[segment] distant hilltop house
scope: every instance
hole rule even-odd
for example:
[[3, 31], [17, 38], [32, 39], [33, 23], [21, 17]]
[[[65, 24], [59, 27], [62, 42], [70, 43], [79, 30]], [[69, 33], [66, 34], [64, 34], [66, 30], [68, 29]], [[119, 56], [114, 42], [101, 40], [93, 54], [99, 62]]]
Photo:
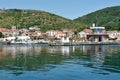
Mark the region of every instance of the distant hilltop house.
[[94, 23], [92, 27], [89, 28], [93, 31], [92, 32], [91, 34], [87, 34], [87, 40], [93, 42], [106, 42], [108, 39], [108, 34], [106, 32], [105, 27], [96, 27]]
[[33, 32], [41, 30], [36, 26], [35, 27], [31, 27], [29, 28], [29, 32]]

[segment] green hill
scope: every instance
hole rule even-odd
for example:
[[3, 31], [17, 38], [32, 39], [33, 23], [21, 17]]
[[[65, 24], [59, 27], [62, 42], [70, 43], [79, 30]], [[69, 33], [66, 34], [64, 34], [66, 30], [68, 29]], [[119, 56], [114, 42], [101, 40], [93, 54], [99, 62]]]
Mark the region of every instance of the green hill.
[[57, 15], [42, 11], [33, 10], [29, 10], [13, 9], [8, 9], [6, 10], [0, 10], [0, 27], [9, 28], [11, 28], [11, 26], [15, 26], [20, 29], [21, 28], [27, 28], [35, 26], [39, 27], [41, 31], [51, 30], [51, 29], [55, 30], [57, 29], [59, 30], [66, 29], [81, 30], [85, 25], [78, 23], [68, 19], [62, 17]]
[[113, 6], [115, 7], [110, 7], [103, 9], [97, 11], [84, 16], [78, 18], [73, 21], [79, 22], [85, 24], [89, 27], [90, 27], [92, 23], [94, 23], [98, 26], [102, 26], [106, 27], [107, 30], [120, 30], [120, 6]]

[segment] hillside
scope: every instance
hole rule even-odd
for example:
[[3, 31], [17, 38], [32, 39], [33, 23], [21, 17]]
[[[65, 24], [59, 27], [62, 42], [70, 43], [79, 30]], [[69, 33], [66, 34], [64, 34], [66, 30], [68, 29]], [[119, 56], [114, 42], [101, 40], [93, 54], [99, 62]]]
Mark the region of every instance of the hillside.
[[54, 30], [59, 29], [57, 30], [66, 29], [81, 30], [85, 25], [75, 22], [73, 22], [73, 21], [62, 17], [57, 15], [42, 11], [32, 10], [28, 10], [12, 9], [9, 9], [5, 10], [0, 10], [0, 27], [11, 28], [11, 26], [15, 26], [20, 29], [21, 28], [27, 28], [35, 26], [38, 26], [39, 27], [41, 31], [51, 30], [52, 29]]
[[106, 27], [107, 30], [120, 30], [120, 6], [116, 6], [114, 7], [110, 7], [103, 9], [97, 11], [86, 15], [78, 18], [74, 20], [74, 21], [86, 24], [89, 28], [93, 22], [94, 23], [98, 26], [102, 26]]

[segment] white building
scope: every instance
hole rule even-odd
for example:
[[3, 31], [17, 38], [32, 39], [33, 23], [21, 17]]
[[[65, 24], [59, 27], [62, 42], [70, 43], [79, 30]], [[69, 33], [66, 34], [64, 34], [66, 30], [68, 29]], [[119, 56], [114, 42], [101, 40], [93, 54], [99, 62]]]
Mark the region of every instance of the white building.
[[94, 23], [92, 27], [89, 28], [92, 30], [92, 33], [87, 35], [87, 39], [90, 41], [95, 42], [106, 42], [108, 39], [108, 34], [106, 32], [105, 27], [95, 27]]
[[118, 31], [107, 31], [107, 33], [109, 37], [109, 39], [113, 40], [112, 39], [114, 40], [118, 38]]
[[84, 30], [78, 33], [78, 34], [82, 39], [83, 37], [83, 41], [86, 41], [87, 39], [87, 35], [92, 33], [92, 30], [88, 29], [84, 29]]
[[58, 30], [50, 30], [46, 32], [47, 36], [50, 37], [55, 37], [59, 39], [62, 37], [66, 36], [67, 35], [63, 32]]
[[50, 37], [55, 37], [55, 36], [57, 33], [57, 31], [55, 30], [50, 30], [46, 32], [47, 36]]
[[62, 37], [61, 40], [62, 43], [69, 43], [70, 41], [69, 37]]

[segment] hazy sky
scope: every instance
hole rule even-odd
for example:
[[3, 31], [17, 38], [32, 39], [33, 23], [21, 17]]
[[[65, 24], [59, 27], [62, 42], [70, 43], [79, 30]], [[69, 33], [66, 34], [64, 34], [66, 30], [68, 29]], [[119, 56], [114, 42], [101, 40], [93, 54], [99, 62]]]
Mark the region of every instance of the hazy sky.
[[32, 9], [39, 10], [52, 13], [65, 17], [65, 18], [74, 19], [87, 14], [95, 11], [101, 9], [108, 7], [115, 6], [120, 6], [120, 0], [0, 0], [0, 8], [4, 8], [9, 9], [13, 8], [24, 9]]

